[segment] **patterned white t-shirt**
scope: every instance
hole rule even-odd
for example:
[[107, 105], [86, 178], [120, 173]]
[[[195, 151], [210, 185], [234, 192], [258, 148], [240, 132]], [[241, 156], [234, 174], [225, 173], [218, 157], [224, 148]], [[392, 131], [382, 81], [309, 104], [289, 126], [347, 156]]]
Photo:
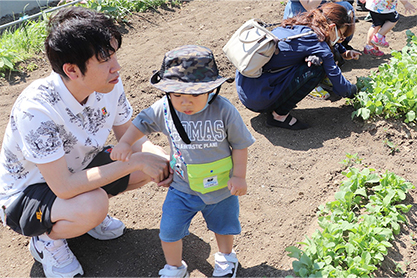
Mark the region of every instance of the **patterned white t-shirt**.
[[95, 92], [89, 96], [87, 102], [82, 106], [68, 90], [59, 75], [53, 72], [49, 77], [35, 81], [24, 90], [16, 101], [12, 109], [8, 125], [5, 132], [0, 157], [0, 205], [9, 205], [27, 186], [41, 182], [46, 182], [35, 164], [42, 164], [51, 162], [65, 156], [69, 171], [78, 172], [85, 168], [91, 161], [103, 148], [113, 126], [122, 125], [131, 119], [132, 109], [125, 95], [121, 79], [110, 93], [99, 93]]

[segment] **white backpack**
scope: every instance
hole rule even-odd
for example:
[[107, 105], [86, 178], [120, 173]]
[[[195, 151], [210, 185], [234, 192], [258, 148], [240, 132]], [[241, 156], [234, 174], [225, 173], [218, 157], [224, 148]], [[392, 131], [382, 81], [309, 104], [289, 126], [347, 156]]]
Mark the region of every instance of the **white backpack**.
[[[273, 55], [279, 53], [278, 42], [285, 40], [290, 40], [314, 33], [313, 31], [281, 39], [279, 39], [275, 36], [266, 27], [279, 24], [272, 24], [268, 25], [257, 19], [251, 19], [246, 22], [235, 32], [227, 43], [223, 48], [223, 51], [227, 57], [243, 76], [254, 78], [260, 77], [263, 71], [263, 66], [271, 59]], [[289, 66], [280, 68], [274, 69], [274, 73], [287, 68], [291, 66]]]

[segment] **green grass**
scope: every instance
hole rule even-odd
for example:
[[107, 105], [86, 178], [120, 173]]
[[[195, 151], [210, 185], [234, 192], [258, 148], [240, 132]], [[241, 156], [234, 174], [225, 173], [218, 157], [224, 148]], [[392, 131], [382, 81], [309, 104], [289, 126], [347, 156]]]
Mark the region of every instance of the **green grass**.
[[4, 31], [0, 38], [0, 75], [4, 77], [6, 72], [18, 70], [15, 67], [16, 63], [26, 60], [35, 56], [42, 51], [44, 47], [43, 45], [47, 34], [46, 29], [46, 20], [34, 21], [24, 22], [20, 27], [11, 29]]
[[[17, 63], [35, 57], [44, 50], [44, 41], [47, 35], [47, 20], [45, 14], [44, 19], [40, 19], [36, 21], [26, 21], [19, 27], [13, 26], [3, 32], [0, 37], [0, 77], [5, 77], [8, 72], [17, 71], [16, 66]], [[78, 6], [83, 6], [101, 12], [106, 13], [116, 21], [122, 24], [126, 21], [127, 16], [134, 12], [143, 12], [149, 9], [155, 9], [160, 6], [167, 3], [174, 5], [180, 4], [178, 1], [158, 0], [90, 0], [85, 4], [75, 4]], [[32, 63], [31, 68], [35, 67]]]
[[[89, 0], [86, 5], [80, 4], [77, 5], [82, 5], [100, 12], [104, 12], [113, 18], [118, 22], [124, 22], [127, 16], [133, 12], [143, 12], [149, 9], [153, 9], [164, 4], [168, 2], [167, 0]], [[175, 4], [178, 2], [170, 2]]]

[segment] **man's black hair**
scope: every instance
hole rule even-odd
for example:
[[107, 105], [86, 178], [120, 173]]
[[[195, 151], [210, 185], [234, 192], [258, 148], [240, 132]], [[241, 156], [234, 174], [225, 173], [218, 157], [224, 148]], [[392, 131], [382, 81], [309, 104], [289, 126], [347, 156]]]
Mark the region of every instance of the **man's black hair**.
[[[67, 77], [63, 70], [63, 65], [67, 63], [74, 64], [78, 66], [84, 76], [86, 69], [86, 63], [90, 58], [94, 56], [100, 61], [106, 60], [112, 54], [121, 46], [122, 38], [112, 19], [104, 14], [93, 10], [81, 7], [69, 7], [61, 10], [52, 17], [49, 22], [49, 34], [45, 42], [45, 47], [46, 53], [53, 70], [65, 78]], [[118, 43], [116, 50], [112, 45], [114, 41]]]

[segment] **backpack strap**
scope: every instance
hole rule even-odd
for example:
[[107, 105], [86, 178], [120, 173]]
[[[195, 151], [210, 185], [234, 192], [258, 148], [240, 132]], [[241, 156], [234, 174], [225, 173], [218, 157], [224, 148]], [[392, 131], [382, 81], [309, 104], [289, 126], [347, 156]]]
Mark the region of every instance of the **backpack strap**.
[[[184, 143], [189, 144], [191, 143], [191, 141], [188, 136], [183, 126], [180, 121], [175, 109], [174, 108], [170, 99], [169, 93], [166, 93], [166, 95], [168, 100], [169, 108], [171, 112], [171, 116], [173, 120], [175, 126], [180, 136]], [[212, 98], [208, 103], [209, 104], [210, 104], [215, 100], [218, 95], [220, 91], [221, 86], [219, 86], [218, 88], [217, 86], [216, 92]]]
[[218, 88], [217, 86], [216, 92], [212, 98], [208, 103], [209, 104], [210, 104], [215, 100], [218, 95], [220, 91], [221, 86], [219, 86]]
[[281, 39], [278, 40], [281, 41], [296, 39], [304, 36], [306, 36], [314, 33], [314, 31], [309, 31], [304, 33], [303, 33], [292, 36], [291, 36]]
[[[278, 51], [278, 42], [283, 41], [295, 39], [312, 34], [314, 34], [314, 31], [310, 31], [303, 33], [292, 36], [280, 39], [277, 39], [277, 42], [276, 47], [277, 49], [276, 54]], [[288, 66], [277, 68], [272, 68], [267, 70], [263, 70], [263, 73], [276, 73], [282, 71], [291, 67], [295, 65], [288, 65]], [[278, 25], [276, 24], [268, 24], [271, 25]]]
[[169, 107], [174, 124], [181, 138], [186, 144], [190, 144], [191, 142], [184, 128], [181, 123], [175, 110], [170, 99], [169, 93], [166, 93], [166, 94], [168, 101]]

